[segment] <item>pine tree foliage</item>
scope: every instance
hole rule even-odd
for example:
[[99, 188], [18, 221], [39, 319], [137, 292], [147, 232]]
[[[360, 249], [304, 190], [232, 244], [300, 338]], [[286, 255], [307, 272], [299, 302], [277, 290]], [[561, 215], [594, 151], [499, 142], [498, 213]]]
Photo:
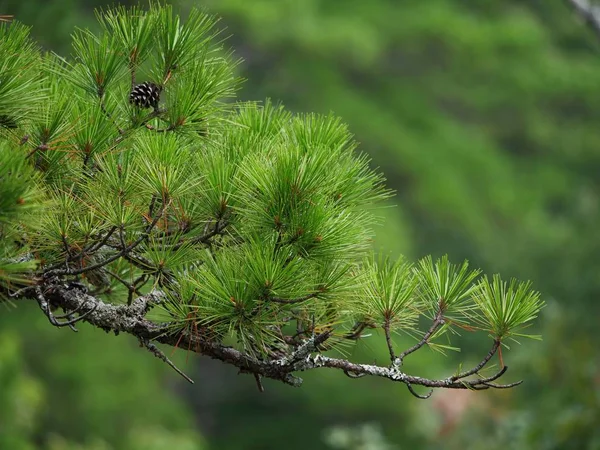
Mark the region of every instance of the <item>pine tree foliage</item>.
[[[0, 292], [4, 299], [34, 298], [53, 325], [71, 327], [79, 319], [108, 330], [132, 333], [154, 354], [171, 363], [151, 341], [193, 347], [258, 376], [265, 376], [296, 384], [290, 373], [324, 366], [342, 369], [348, 376], [376, 375], [407, 383], [433, 387], [487, 389], [504, 372], [485, 378], [480, 372], [506, 338], [521, 335], [544, 305], [529, 283], [505, 283], [496, 275], [491, 282], [467, 264], [451, 264], [446, 256], [434, 262], [429, 256], [415, 264], [372, 256], [372, 226], [377, 220], [372, 206], [389, 195], [382, 175], [371, 169], [346, 126], [334, 115], [292, 114], [275, 103], [235, 103], [237, 61], [221, 42], [214, 18], [194, 9], [184, 22], [169, 6], [151, 4], [148, 9], [119, 7], [97, 13], [102, 31], [76, 30], [70, 58], [43, 53], [28, 39], [28, 30], [18, 23], [0, 24]], [[438, 342], [461, 330], [480, 331], [493, 337], [492, 351], [475, 369], [441, 381], [408, 376], [400, 371], [403, 358], [424, 346], [451, 348]], [[320, 353], [361, 339], [366, 328], [382, 330], [392, 359], [389, 367], [364, 366], [324, 356]], [[418, 338], [416, 345], [396, 356], [394, 335], [402, 331]], [[136, 327], [105, 319], [109, 311], [138, 319]], [[433, 321], [428, 332], [418, 331], [421, 316]], [[68, 313], [60, 319], [51, 312], [59, 306]]]

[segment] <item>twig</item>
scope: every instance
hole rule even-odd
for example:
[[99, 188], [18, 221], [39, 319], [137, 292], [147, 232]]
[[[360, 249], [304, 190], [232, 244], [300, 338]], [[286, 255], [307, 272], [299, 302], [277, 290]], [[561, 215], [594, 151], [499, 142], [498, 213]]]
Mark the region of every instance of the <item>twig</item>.
[[172, 131], [176, 129], [176, 126], [172, 124], [165, 128], [160, 129], [155, 127], [154, 126], [149, 124], [145, 124], [145, 127], [149, 130], [161, 133]]
[[[107, 233], [100, 241], [96, 242], [85, 248], [78, 253], [74, 255], [69, 256], [66, 262], [70, 262], [74, 261], [78, 259], [82, 259], [86, 254], [92, 254], [94, 253], [107, 243], [108, 240], [117, 228], [118, 227], [112, 227]], [[48, 272], [53, 271], [61, 267], [65, 263], [59, 263], [44, 269]]]
[[254, 376], [259, 392], [264, 393], [265, 390], [261, 380], [261, 376], [260, 375], [255, 373]]
[[504, 366], [495, 374], [485, 378], [478, 379], [476, 384], [483, 383], [488, 383], [496, 380], [506, 373], [507, 369], [508, 371], [508, 366]]
[[393, 343], [391, 338], [390, 329], [390, 321], [389, 317], [386, 316], [383, 326], [386, 342], [388, 349], [391, 361], [393, 365], [395, 365], [399, 362], [396, 359], [395, 353], [393, 347]]
[[82, 253], [92, 253], [98, 250], [104, 246], [110, 238], [112, 235], [117, 229], [117, 227], [113, 226], [107, 233], [104, 237], [104, 238], [99, 241], [83, 251]]
[[[61, 237], [63, 245], [68, 256], [68, 258], [72, 258], [72, 254], [65, 236], [64, 234], [61, 234]], [[67, 260], [66, 263], [68, 260], [67, 258]]]
[[423, 395], [418, 394], [414, 389], [410, 383], [406, 384], [406, 385], [410, 393], [415, 397], [419, 399], [426, 399], [430, 398], [433, 392], [433, 389], [430, 389], [430, 390], [427, 394]]
[[135, 294], [142, 295], [139, 291], [135, 284], [130, 283], [122, 278], [117, 274], [107, 269], [105, 269], [108, 275], [112, 276], [114, 278], [128, 289], [128, 304], [131, 304], [133, 297], [134, 292]]
[[21, 288], [14, 292], [8, 294], [10, 298], [15, 298], [15, 299], [26, 296], [28, 292], [32, 292], [36, 290], [36, 286], [26, 286], [22, 288]]
[[519, 381], [507, 384], [484, 383], [486, 386], [497, 389], [507, 389], [515, 387], [523, 383], [522, 379]]
[[353, 327], [351, 332], [348, 333], [343, 337], [350, 340], [357, 340], [361, 337], [362, 333], [366, 328], [371, 327], [372, 327], [372, 325], [366, 322], [357, 322]]
[[418, 343], [401, 353], [398, 358], [398, 364], [401, 365], [405, 357], [410, 354], [413, 353], [421, 348], [426, 344], [430, 338], [444, 322], [444, 320], [441, 307], [439, 308], [437, 313], [431, 326], [420, 341]]
[[[61, 316], [54, 316], [50, 308], [50, 305], [44, 296], [41, 288], [38, 285], [35, 289], [35, 297], [40, 308], [46, 316], [52, 325], [59, 328], [67, 326], [74, 332], [78, 331], [74, 326], [74, 324], [84, 319], [97, 309], [98, 304], [96, 303], [93, 308], [75, 318], [74, 319], [73, 314], [78, 313], [84, 307], [85, 303], [81, 303], [71, 310], [71, 312]], [[61, 322], [60, 320], [65, 318], [69, 319]], [[67, 308], [63, 307], [66, 312]]]
[[146, 348], [158, 358], [162, 360], [162, 361], [166, 363], [191, 384], [194, 384], [194, 381], [178, 368], [175, 365], [156, 345], [152, 343], [148, 340], [143, 338], [139, 338], [140, 345]]
[[357, 374], [353, 372], [347, 370], [343, 370], [343, 373], [348, 377], [354, 379], [362, 378], [363, 377], [367, 375], [363, 373]]
[[492, 347], [488, 353], [477, 366], [467, 371], [458, 374], [449, 378], [453, 381], [467, 377], [471, 375], [477, 374], [490, 360], [496, 352], [500, 345], [500, 339], [495, 339]]
[[122, 226], [120, 227], [119, 228], [119, 238], [121, 245], [121, 249], [123, 249], [127, 247], [125, 240], [125, 238], [123, 232], [123, 226]]
[[194, 245], [200, 243], [208, 243], [209, 240], [216, 235], [220, 234], [229, 224], [227, 221], [223, 221], [217, 220], [214, 229], [211, 231], [206, 231], [201, 235], [186, 241], [185, 240], [173, 246], [172, 250], [178, 250], [184, 245]]
[[315, 298], [319, 295], [318, 291], [317, 293], [312, 293], [298, 298], [292, 299], [285, 299], [277, 297], [267, 297], [268, 300], [271, 301], [282, 304], [294, 304], [303, 302], [310, 299]]

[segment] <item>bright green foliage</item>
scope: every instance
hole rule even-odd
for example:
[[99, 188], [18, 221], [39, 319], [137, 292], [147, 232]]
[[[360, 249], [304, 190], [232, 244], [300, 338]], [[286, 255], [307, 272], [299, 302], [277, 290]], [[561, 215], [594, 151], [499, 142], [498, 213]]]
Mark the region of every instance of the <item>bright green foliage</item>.
[[[20, 257], [28, 251], [24, 248], [18, 248], [14, 240], [20, 230], [20, 225], [24, 220], [31, 219], [31, 214], [39, 204], [40, 194], [38, 187], [38, 178], [33, 169], [25, 160], [22, 154], [17, 153], [0, 135], [0, 288], [10, 287], [25, 282], [24, 273], [35, 268], [35, 262], [31, 260], [24, 262]], [[44, 96], [40, 75], [34, 68], [40, 61], [39, 55], [29, 39], [27, 28], [19, 24], [10, 25], [0, 22], [0, 133], [17, 128], [26, 118], [36, 110]]]
[[39, 72], [40, 57], [36, 48], [29, 38], [28, 28], [20, 24], [9, 25], [5, 22], [0, 22], [1, 31], [0, 46], [0, 110], [2, 114], [0, 118], [0, 126], [13, 128], [36, 107], [44, 97], [44, 92], [41, 88], [41, 79]]
[[420, 280], [423, 301], [427, 304], [429, 309], [436, 311], [439, 309], [448, 313], [464, 311], [466, 306], [470, 301], [472, 293], [474, 289], [473, 282], [479, 274], [480, 270], [469, 270], [467, 261], [460, 265], [455, 265], [450, 263], [447, 254], [433, 264], [431, 257], [427, 257], [419, 262], [418, 276]]
[[121, 52], [128, 56], [128, 65], [129, 69], [137, 67], [150, 56], [153, 43], [153, 32], [157, 25], [155, 22], [157, 18], [155, 15], [148, 15], [139, 7], [126, 8], [121, 6], [105, 11], [101, 11], [95, 15], [103, 28], [109, 35], [114, 37], [118, 43], [119, 48]]
[[381, 325], [387, 321], [399, 329], [414, 329], [419, 315], [419, 310], [415, 293], [418, 281], [411, 271], [411, 265], [400, 258], [393, 263], [387, 258], [380, 257], [379, 260], [372, 258], [365, 263], [365, 274], [366, 280], [364, 292], [359, 294], [360, 298], [369, 299], [365, 301], [358, 301], [356, 305], [357, 310], [361, 312], [368, 318], [367, 322]]
[[[435, 336], [458, 324], [465, 325], [475, 309], [485, 318], [494, 309], [493, 323], [505, 326], [496, 333], [500, 338], [529, 320], [543, 306], [527, 285], [522, 285], [511, 309], [495, 309], [496, 295], [473, 295], [479, 271], [470, 271], [466, 263], [455, 267], [445, 257], [435, 263], [428, 257], [412, 268], [401, 262], [365, 262], [376, 218], [370, 205], [389, 196], [381, 176], [368, 167], [368, 159], [355, 153], [356, 144], [346, 126], [332, 115], [290, 115], [281, 106], [228, 103], [237, 85], [232, 56], [215, 40], [214, 19], [195, 9], [184, 23], [169, 7], [151, 5], [148, 11], [119, 8], [99, 14], [101, 33], [79, 30], [73, 35], [73, 60], [38, 54], [20, 25], [2, 27], [4, 46], [24, 46], [26, 62], [40, 67], [35, 76], [21, 75], [37, 101], [18, 105], [15, 96], [0, 100], [1, 116], [16, 120], [18, 128], [6, 126], [5, 157], [15, 159], [6, 179], [7, 203], [29, 202], [22, 190], [35, 188], [34, 167], [41, 181], [47, 204], [35, 227], [21, 225], [20, 245], [27, 244], [42, 263], [40, 271], [66, 268], [67, 274], [79, 275], [109, 301], [125, 302], [155, 286], [166, 292], [169, 300], [157, 314], [175, 331], [197, 332], [217, 341], [231, 337], [247, 352], [264, 357], [279, 344], [291, 320], [306, 331], [328, 330], [341, 337], [358, 323], [416, 332], [418, 315], [452, 318]], [[160, 104], [151, 111], [128, 104], [129, 90], [144, 80], [159, 87]], [[22, 63], [18, 56], [9, 56], [6, 64], [16, 67]], [[4, 207], [2, 213], [8, 216], [12, 208]]]
[[501, 339], [511, 336], [528, 336], [516, 331], [520, 328], [528, 326], [530, 322], [536, 318], [542, 305], [539, 294], [531, 290], [530, 283], [518, 283], [513, 279], [508, 283], [501, 280], [499, 276], [495, 275], [491, 283], [485, 276], [476, 288], [477, 292], [473, 297], [479, 308], [480, 315], [477, 320], [483, 328], [490, 331], [495, 338]]
[[[28, 252], [22, 245], [17, 246], [15, 240], [19, 235], [22, 222], [31, 218], [31, 213], [39, 206], [40, 194], [38, 187], [39, 178], [32, 168], [25, 160], [24, 155], [19, 153], [0, 136], [0, 288], [14, 286], [25, 281], [23, 273], [35, 269], [35, 262], [31, 260], [24, 262], [21, 257]], [[39, 73], [34, 67], [40, 63], [39, 55], [29, 39], [27, 28], [19, 24], [10, 25], [0, 22], [0, 133], [13, 130], [21, 124], [29, 114], [35, 111], [44, 95]]]
[[[114, 246], [133, 246], [157, 218], [147, 237], [136, 245], [133, 261], [119, 257], [100, 270], [82, 274], [80, 279], [108, 302], [128, 302], [128, 292], [119, 278], [130, 283], [140, 280], [140, 292], [156, 287], [166, 291], [169, 300], [154, 318], [168, 322], [174, 331], [187, 331], [217, 340], [226, 339], [254, 355], [264, 357], [281, 343], [280, 330], [287, 334], [290, 317], [315, 331], [334, 330], [339, 340], [358, 320], [378, 329], [388, 320], [393, 332], [418, 333], [418, 317], [433, 317], [442, 299], [451, 320], [435, 337], [448, 331], [478, 326], [500, 299], [492, 295], [480, 295], [483, 283], [466, 264], [451, 265], [446, 257], [434, 262], [428, 257], [416, 265], [375, 258], [369, 252], [375, 223], [372, 205], [390, 196], [383, 186], [383, 177], [369, 167], [369, 158], [356, 152], [356, 145], [346, 126], [334, 115], [292, 114], [268, 101], [263, 104], [231, 102], [238, 87], [237, 62], [219, 42], [212, 17], [196, 11], [184, 22], [171, 9], [153, 6], [147, 14], [138, 8], [109, 10], [99, 14], [100, 33], [80, 29], [74, 34], [71, 59], [40, 54], [26, 37], [20, 24], [2, 25], [1, 44], [20, 48], [18, 60], [11, 61], [11, 52], [1, 52], [28, 91], [0, 91], [0, 117], [4, 117], [0, 157], [12, 162], [0, 165], [1, 214], [8, 216], [0, 244], [7, 249], [0, 257], [3, 281], [24, 282], [23, 271], [36, 269], [31, 259], [18, 267], [19, 279], [5, 275], [16, 257], [30, 254], [42, 262], [39, 272], [97, 244], [110, 233], [109, 243], [82, 262], [68, 261], [69, 270], [81, 270], [115, 254]], [[518, 331], [541, 307], [536, 293], [527, 288], [515, 306], [519, 314], [500, 308], [494, 322]], [[158, 110], [141, 110], [127, 103], [132, 84], [150, 80], [163, 88]], [[464, 198], [463, 180], [441, 170], [452, 161], [441, 160], [437, 165], [442, 173], [429, 174], [432, 180], [444, 176], [449, 185], [427, 193], [426, 198], [451, 196], [455, 190]], [[414, 150], [414, 143], [393, 134], [389, 142], [420, 155], [416, 167], [425, 168], [432, 157]], [[373, 60], [379, 55], [371, 41], [358, 38], [356, 52]], [[341, 26], [329, 28], [335, 41], [347, 44], [347, 34]], [[347, 97], [368, 114], [377, 110], [361, 97]], [[373, 133], [394, 132], [393, 122], [380, 119]], [[31, 204], [46, 207], [34, 220], [23, 210]], [[39, 201], [12, 202], [35, 197]]]

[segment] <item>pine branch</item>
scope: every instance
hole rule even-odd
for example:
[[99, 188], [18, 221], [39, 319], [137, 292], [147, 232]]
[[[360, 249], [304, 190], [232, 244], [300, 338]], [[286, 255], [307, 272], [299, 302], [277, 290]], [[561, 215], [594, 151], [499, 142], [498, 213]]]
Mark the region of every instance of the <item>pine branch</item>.
[[521, 383], [497, 384], [493, 382], [505, 374], [508, 368], [504, 366], [501, 370], [491, 376], [464, 380], [466, 376], [478, 373], [496, 351], [497, 343], [481, 363], [469, 371], [443, 379], [431, 379], [407, 374], [399, 370], [398, 366], [385, 367], [376, 365], [355, 363], [348, 360], [326, 356], [319, 353], [319, 346], [329, 338], [332, 333], [328, 332], [315, 335], [305, 341], [286, 357], [274, 359], [261, 359], [218, 342], [187, 333], [174, 333], [164, 324], [157, 324], [147, 319], [146, 314], [154, 306], [162, 302], [165, 294], [155, 290], [146, 295], [136, 298], [131, 305], [111, 305], [89, 294], [77, 284], [56, 283], [46, 282], [45, 286], [22, 292], [24, 297], [35, 299], [46, 314], [50, 306], [62, 308], [67, 311], [77, 311], [81, 320], [103, 330], [117, 334], [124, 333], [133, 335], [154, 354], [169, 364], [187, 379], [185, 375], [175, 367], [153, 343], [154, 342], [170, 346], [189, 349], [238, 368], [240, 372], [252, 374], [257, 380], [268, 378], [298, 387], [303, 381], [293, 373], [325, 368], [336, 369], [341, 371], [352, 378], [360, 378], [364, 376], [374, 376], [405, 384], [413, 395], [419, 398], [427, 398], [432, 394], [422, 395], [415, 393], [413, 386], [420, 386], [432, 388], [463, 389], [483, 390], [491, 388], [500, 389], [513, 387]]
[[[41, 56], [23, 26], [0, 27], [8, 38], [0, 40], [1, 54], [20, 56], [9, 64], [0, 126], [15, 139], [0, 143], [0, 181], [9, 181], [0, 193], [3, 206], [0, 221], [15, 229], [14, 236], [2, 235], [0, 264], [0, 297], [33, 299], [53, 326], [74, 328], [81, 321], [110, 332], [134, 335], [144, 347], [190, 381], [156, 345], [187, 348], [219, 360], [253, 376], [262, 391], [262, 379], [271, 378], [297, 387], [303, 382], [294, 373], [321, 368], [337, 369], [352, 378], [377, 376], [404, 383], [413, 396], [427, 399], [415, 387], [466, 389], [508, 388], [517, 384], [497, 384], [507, 367], [486, 378], [481, 373], [509, 336], [520, 336], [544, 305], [529, 283], [482, 277], [465, 262], [452, 265], [446, 255], [436, 261], [427, 256], [415, 266], [404, 262], [365, 260], [375, 220], [371, 205], [390, 196], [382, 175], [370, 169], [368, 158], [354, 154], [355, 143], [346, 125], [333, 116], [294, 115], [269, 103], [228, 106], [236, 88], [235, 62], [215, 40], [214, 19], [195, 9], [184, 24], [170, 7], [156, 4], [147, 11], [120, 8], [98, 14], [104, 31], [99, 37], [81, 29], [74, 36], [74, 60]], [[403, 358], [428, 346], [430, 341], [460, 322], [456, 316], [495, 336], [493, 348], [474, 367], [440, 380], [416, 377], [401, 371]], [[383, 328], [391, 363], [384, 366], [359, 364], [321, 354], [344, 341], [362, 339], [366, 329]], [[416, 344], [401, 353], [391, 338], [398, 330], [415, 331], [421, 314], [433, 314], [431, 326]], [[599, 11], [584, 0], [569, 1], [600, 34]], [[146, 319], [149, 308], [160, 302], [171, 322], [159, 324]], [[120, 305], [103, 302], [97, 292], [118, 283], [126, 288], [115, 291]], [[136, 85], [136, 69], [148, 63], [150, 80]], [[223, 345], [218, 338], [234, 334], [239, 350]], [[50, 206], [34, 217], [24, 213], [47, 202]], [[26, 264], [12, 257], [27, 252], [31, 256]], [[148, 285], [169, 292], [154, 291], [146, 294]], [[25, 249], [18, 248], [17, 242], [32, 243]], [[85, 284], [72, 281], [83, 274]], [[35, 69], [42, 63], [43, 77]], [[96, 98], [90, 106], [87, 93]], [[61, 307], [65, 314], [53, 315]], [[87, 284], [98, 290], [90, 293]]]

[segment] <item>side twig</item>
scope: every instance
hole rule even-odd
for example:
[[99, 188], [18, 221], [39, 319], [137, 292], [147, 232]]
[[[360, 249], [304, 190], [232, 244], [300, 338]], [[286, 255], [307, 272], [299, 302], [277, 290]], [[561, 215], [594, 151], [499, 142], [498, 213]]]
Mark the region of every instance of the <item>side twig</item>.
[[383, 326], [386, 342], [388, 349], [391, 361], [393, 365], [395, 365], [400, 361], [397, 361], [393, 347], [393, 344], [391, 336], [390, 327], [390, 321], [389, 317], [386, 317]]
[[453, 381], [461, 379], [476, 374], [478, 374], [481, 369], [487, 364], [496, 352], [500, 345], [500, 339], [495, 339], [492, 347], [486, 356], [482, 360], [478, 365], [471, 369], [464, 372], [459, 373], [449, 378]]
[[427, 344], [432, 335], [437, 331], [440, 326], [444, 324], [444, 320], [442, 310], [443, 309], [439, 308], [437, 313], [431, 326], [418, 343], [401, 353], [398, 358], [398, 365], [401, 365], [405, 357], [410, 354], [418, 350]]
[[167, 364], [187, 381], [192, 384], [194, 384], [194, 381], [178, 368], [176, 366], [156, 345], [152, 343], [147, 339], [140, 337], [139, 339], [140, 345], [148, 349], [155, 356], [160, 359]]

